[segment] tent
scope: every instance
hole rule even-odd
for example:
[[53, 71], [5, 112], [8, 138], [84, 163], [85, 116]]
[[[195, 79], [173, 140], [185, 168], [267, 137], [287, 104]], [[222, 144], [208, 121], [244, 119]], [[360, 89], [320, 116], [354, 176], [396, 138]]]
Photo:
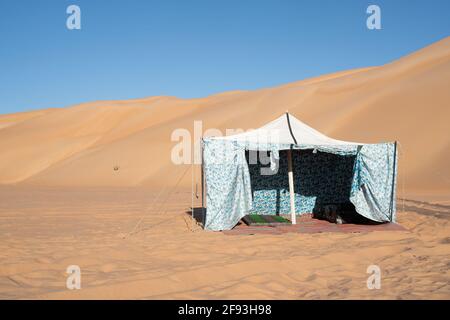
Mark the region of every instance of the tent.
[[204, 220], [204, 229], [217, 231], [231, 229], [248, 213], [265, 214], [291, 214], [291, 223], [296, 224], [296, 215], [313, 212], [322, 206], [329, 204], [352, 203], [357, 214], [375, 222], [396, 222], [395, 195], [397, 164], [397, 142], [369, 144], [331, 139], [287, 113], [258, 129], [225, 137], [207, 137], [202, 140], [202, 161], [206, 198], [206, 210]]

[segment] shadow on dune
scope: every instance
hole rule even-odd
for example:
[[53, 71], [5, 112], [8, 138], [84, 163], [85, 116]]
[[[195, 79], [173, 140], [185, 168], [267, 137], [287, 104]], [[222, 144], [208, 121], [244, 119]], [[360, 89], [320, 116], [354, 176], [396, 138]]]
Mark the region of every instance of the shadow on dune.
[[[400, 212], [400, 209], [406, 211], [412, 211], [422, 215], [435, 217], [436, 218], [450, 220], [450, 206], [449, 206], [421, 201], [406, 199], [398, 199], [397, 208]], [[401, 202], [404, 201], [404, 204]]]

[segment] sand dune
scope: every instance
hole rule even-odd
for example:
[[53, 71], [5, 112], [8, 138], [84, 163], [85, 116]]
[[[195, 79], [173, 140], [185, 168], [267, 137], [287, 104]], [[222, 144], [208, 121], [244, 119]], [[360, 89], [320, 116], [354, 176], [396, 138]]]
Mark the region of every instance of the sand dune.
[[[450, 189], [449, 148], [448, 128], [450, 92], [447, 87], [450, 80], [450, 37], [415, 53], [383, 66], [347, 71], [256, 91], [237, 91], [196, 99], [180, 99], [173, 97], [155, 97], [123, 101], [104, 101], [82, 104], [67, 108], [46, 110], [0, 116], [0, 183], [51, 186], [145, 186], [160, 187], [162, 178], [169, 184], [175, 184], [183, 170], [173, 165], [170, 160], [170, 151], [175, 143], [170, 140], [171, 132], [177, 128], [193, 129], [193, 120], [203, 120], [204, 130], [211, 128], [238, 128], [247, 129], [257, 127], [279, 115], [287, 109], [296, 116], [317, 129], [335, 138], [357, 141], [374, 142], [399, 140], [401, 144], [400, 178], [404, 183], [406, 193], [434, 193], [447, 194]], [[188, 188], [191, 181], [186, 177], [180, 185]], [[121, 169], [114, 171], [115, 165]]]
[[[450, 299], [449, 277], [450, 155], [448, 127], [450, 111], [450, 37], [387, 65], [347, 71], [254, 91], [233, 91], [196, 99], [181, 99], [174, 97], [153, 97], [123, 101], [102, 101], [82, 104], [66, 108], [41, 110], [0, 116], [0, 298], [65, 299], [137, 298], [254, 299], [338, 299], [343, 298], [388, 299]], [[399, 140], [401, 144], [399, 191], [398, 210], [399, 223], [408, 230], [399, 232], [291, 234], [246, 236], [202, 231], [187, 214], [191, 201], [189, 165], [175, 166], [169, 158], [174, 144], [170, 139], [173, 129], [184, 128], [192, 131], [194, 120], [203, 120], [203, 129], [256, 128], [287, 110], [313, 127], [337, 139], [371, 142]], [[66, 267], [78, 264], [82, 271], [82, 290], [66, 289]], [[382, 290], [368, 290], [366, 284], [368, 265], [379, 265], [382, 272]], [[198, 167], [194, 176], [198, 182]]]

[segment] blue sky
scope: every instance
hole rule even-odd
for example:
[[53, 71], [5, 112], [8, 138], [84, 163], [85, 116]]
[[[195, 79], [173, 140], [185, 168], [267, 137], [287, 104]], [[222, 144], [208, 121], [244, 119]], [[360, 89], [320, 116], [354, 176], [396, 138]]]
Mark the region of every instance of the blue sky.
[[[182, 0], [177, 1], [167, 0], [70, 0], [0, 0], [0, 114], [49, 107], [60, 107], [95, 100], [136, 98], [157, 95], [169, 95], [187, 98], [204, 96], [229, 90], [269, 87], [322, 74], [360, 67], [384, 64], [450, 35], [450, 0], [394, 0], [382, 1], [346, 0], [342, 1], [328, 0]], [[67, 30], [66, 25], [66, 7], [76, 3], [81, 9], [81, 30]], [[369, 30], [366, 26], [366, 9], [371, 3], [380, 6], [382, 30]]]

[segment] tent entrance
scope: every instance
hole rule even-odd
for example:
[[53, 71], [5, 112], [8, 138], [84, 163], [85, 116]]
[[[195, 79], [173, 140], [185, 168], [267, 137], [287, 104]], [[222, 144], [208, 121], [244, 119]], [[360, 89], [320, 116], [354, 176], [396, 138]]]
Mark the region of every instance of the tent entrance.
[[[335, 217], [334, 222], [355, 222], [364, 223], [366, 219], [358, 214], [349, 199], [350, 195], [354, 164], [356, 155], [339, 155], [306, 149], [308, 150], [291, 150], [292, 154], [296, 215], [312, 214], [316, 217], [331, 220]], [[278, 171], [273, 174], [267, 175], [269, 164], [263, 164], [259, 161], [248, 161], [255, 158], [247, 150], [246, 154], [250, 175], [253, 203], [253, 207], [249, 214], [277, 215], [289, 215], [291, 211], [288, 175], [288, 150], [281, 150], [279, 154], [279, 160]]]

